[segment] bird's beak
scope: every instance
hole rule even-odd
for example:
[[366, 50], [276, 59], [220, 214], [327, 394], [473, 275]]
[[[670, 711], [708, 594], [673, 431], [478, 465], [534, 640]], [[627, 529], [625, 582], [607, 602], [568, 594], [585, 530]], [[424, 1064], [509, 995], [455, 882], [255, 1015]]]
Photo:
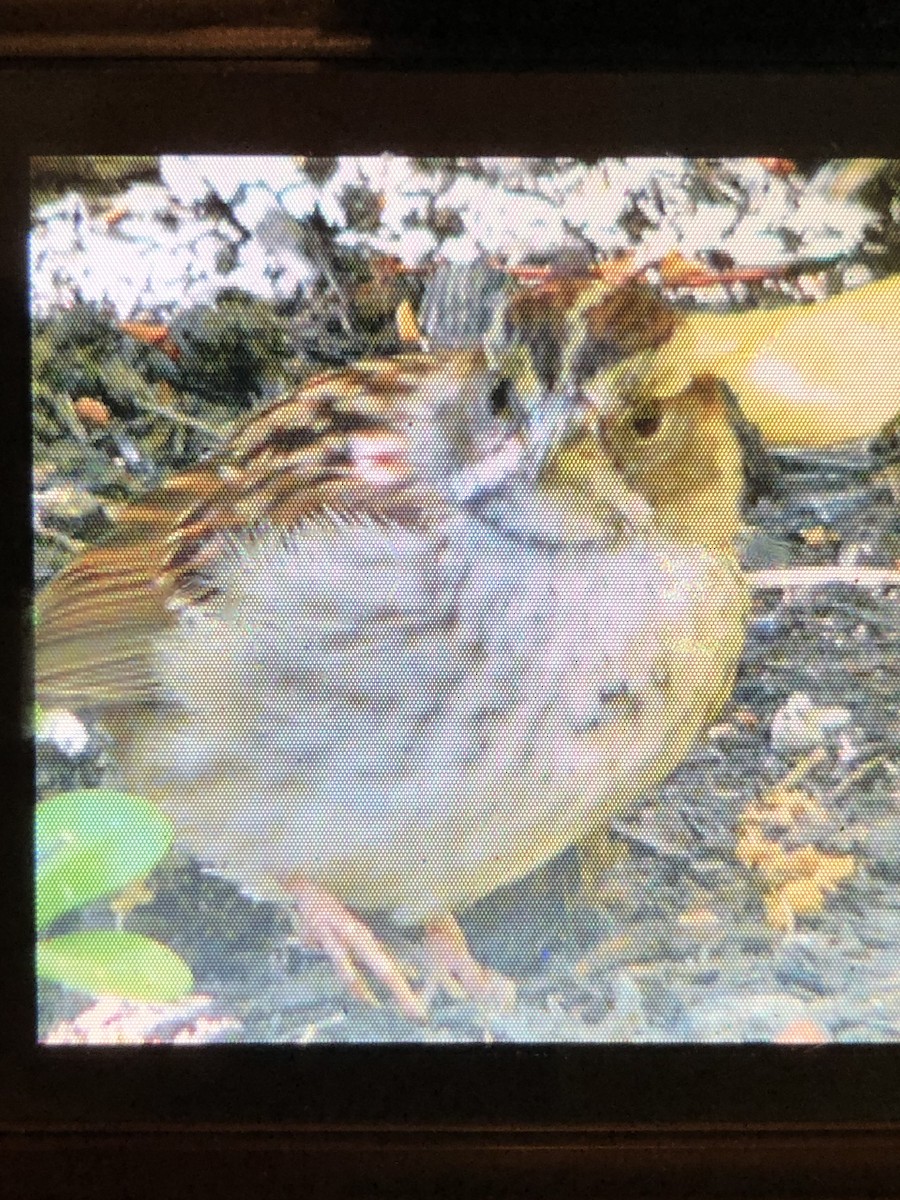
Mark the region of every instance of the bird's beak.
[[450, 496], [458, 503], [464, 503], [499, 488], [509, 478], [521, 471], [526, 451], [524, 437], [517, 431], [487, 447], [484, 453], [452, 474], [449, 481]]
[[573, 392], [565, 389], [550, 392], [546, 394], [541, 404], [532, 411], [529, 418], [528, 438], [530, 450], [530, 460], [536, 470], [540, 469], [549, 454], [560, 444], [571, 429], [575, 428], [581, 408], [581, 399]]

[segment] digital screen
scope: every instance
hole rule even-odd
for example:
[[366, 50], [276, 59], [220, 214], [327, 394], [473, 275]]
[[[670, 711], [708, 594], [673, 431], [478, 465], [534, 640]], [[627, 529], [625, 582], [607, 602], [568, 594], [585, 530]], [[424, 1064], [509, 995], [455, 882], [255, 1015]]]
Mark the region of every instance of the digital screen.
[[32, 158], [29, 251], [33, 439], [37, 1040], [48, 1045], [377, 1042], [768, 1043], [894, 1042], [900, 1031], [900, 163], [887, 159], [410, 157], [390, 152], [362, 157], [94, 156]]

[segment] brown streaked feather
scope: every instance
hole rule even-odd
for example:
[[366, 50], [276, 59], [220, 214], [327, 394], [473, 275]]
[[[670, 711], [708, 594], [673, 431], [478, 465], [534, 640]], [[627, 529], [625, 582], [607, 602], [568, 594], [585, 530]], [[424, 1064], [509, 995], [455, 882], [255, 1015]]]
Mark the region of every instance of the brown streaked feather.
[[191, 498], [206, 502], [222, 484], [214, 472], [205, 467], [184, 474], [125, 510], [120, 524], [108, 540], [76, 560], [48, 585], [37, 599], [36, 686], [43, 703], [92, 706], [158, 699], [151, 667], [152, 641], [173, 617], [166, 607], [173, 590], [163, 571], [169, 530], [184, 518]]
[[213, 581], [219, 560], [236, 539], [264, 526], [293, 530], [329, 514], [352, 513], [414, 525], [423, 520], [423, 506], [408, 492], [409, 464], [394, 458], [380, 483], [358, 477], [358, 452], [367, 440], [403, 432], [411, 415], [428, 404], [428, 383], [443, 370], [478, 366], [478, 352], [439, 355], [413, 354], [319, 374], [292, 396], [243, 422], [223, 449], [205, 464], [173, 477], [159, 489], [128, 507], [112, 537], [71, 564], [42, 593], [37, 601], [36, 684], [42, 703], [104, 708], [161, 700], [153, 669], [154, 645], [184, 606], [200, 606], [218, 593]]
[[683, 318], [672, 305], [663, 300], [657, 289], [641, 281], [633, 281], [607, 294], [592, 298], [597, 293], [586, 293], [582, 300], [582, 318], [589, 337], [609, 347], [613, 357], [618, 360], [648, 349], [656, 349], [670, 339]]
[[641, 351], [655, 349], [670, 340], [683, 318], [651, 285], [637, 279], [615, 286], [591, 276], [554, 278], [537, 286], [523, 289], [509, 299], [503, 310], [506, 340], [527, 346], [534, 369], [547, 387], [552, 386], [562, 377], [569, 376], [574, 383], [604, 367], [609, 367]]

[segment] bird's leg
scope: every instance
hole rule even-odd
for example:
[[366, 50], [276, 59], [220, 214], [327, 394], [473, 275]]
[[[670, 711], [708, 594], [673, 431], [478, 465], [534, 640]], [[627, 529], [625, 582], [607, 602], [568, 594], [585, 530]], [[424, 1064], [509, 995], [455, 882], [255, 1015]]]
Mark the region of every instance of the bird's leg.
[[452, 994], [464, 996], [493, 1008], [507, 1009], [513, 1006], [516, 990], [513, 981], [477, 962], [470, 952], [463, 932], [455, 918], [448, 911], [431, 918], [424, 925], [424, 953], [427, 964], [436, 977], [436, 982]]
[[414, 1021], [423, 1021], [427, 1015], [427, 1002], [410, 987], [406, 969], [389, 953], [364, 922], [332, 895], [305, 878], [294, 876], [288, 885], [293, 901], [298, 933], [305, 944], [320, 949], [329, 959], [354, 995], [372, 1004], [379, 1003], [362, 972], [367, 972], [391, 994], [404, 1014]]

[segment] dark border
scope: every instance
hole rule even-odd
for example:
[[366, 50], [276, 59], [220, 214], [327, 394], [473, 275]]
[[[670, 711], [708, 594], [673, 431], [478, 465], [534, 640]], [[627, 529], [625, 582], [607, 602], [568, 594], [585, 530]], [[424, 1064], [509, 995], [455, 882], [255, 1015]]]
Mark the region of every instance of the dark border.
[[725, 4], [718, 0], [687, 0], [666, 6], [655, 0], [557, 0], [552, 5], [543, 0], [456, 0], [452, 4], [424, 4], [419, 0], [208, 0], [151, 0], [125, 8], [119, 0], [21, 0], [6, 5], [0, 15], [0, 56], [212, 58], [351, 60], [425, 65], [555, 67], [618, 69], [799, 68], [864, 64], [869, 67], [896, 65], [900, 48], [900, 10], [882, 0], [858, 0], [852, 5], [828, 4], [818, 0], [757, 0], [752, 4]]
[[10, 1181], [9, 1196], [145, 1200], [190, 1196], [294, 1198], [299, 1196], [388, 1197], [489, 1198], [493, 1200], [530, 1200], [534, 1197], [612, 1197], [623, 1200], [639, 1197], [806, 1197], [851, 1198], [897, 1196], [898, 1140], [885, 1132], [820, 1131], [619, 1135], [388, 1135], [253, 1133], [234, 1130], [218, 1133], [44, 1135], [17, 1139], [0, 1137], [0, 1182]]
[[[306, 1142], [339, 1162], [350, 1154], [404, 1153], [427, 1145], [449, 1172], [461, 1153], [456, 1135], [483, 1131], [468, 1150], [506, 1147], [526, 1179], [528, 1155], [539, 1145], [649, 1179], [661, 1161], [681, 1162], [685, 1180], [702, 1179], [702, 1161], [720, 1165], [731, 1149], [751, 1166], [762, 1142], [738, 1131], [753, 1125], [782, 1156], [772, 1181], [783, 1187], [792, 1145], [807, 1172], [822, 1163], [834, 1189], [850, 1187], [842, 1162], [854, 1164], [864, 1191], [895, 1144], [887, 1132], [900, 1114], [899, 1049], [877, 1046], [804, 1048], [676, 1046], [236, 1047], [79, 1050], [34, 1048], [32, 999], [29, 834], [30, 755], [19, 733], [19, 705], [25, 678], [20, 647], [10, 638], [0, 644], [1, 758], [5, 776], [3, 869], [0, 873], [0, 1052], [0, 1128], [21, 1132], [11, 1160], [40, 1173], [40, 1147], [55, 1147], [62, 1158], [88, 1149], [99, 1175], [115, 1175], [110, 1146], [142, 1163], [161, 1153], [197, 1157], [224, 1182], [227, 1161], [245, 1171], [279, 1130], [305, 1131]], [[388, 148], [417, 153], [765, 153], [791, 156], [897, 154], [900, 77], [888, 73], [588, 75], [584, 74], [381, 72], [361, 64], [228, 62], [132, 63], [99, 61], [74, 63], [28, 61], [0, 66], [0, 328], [4, 336], [1, 453], [7, 556], [0, 592], [3, 629], [21, 628], [29, 577], [26, 264], [27, 154], [177, 150], [352, 152]], [[86, 1133], [119, 1130], [112, 1144]], [[241, 1131], [239, 1142], [201, 1131]], [[843, 1151], [837, 1156], [832, 1131], [839, 1129]]]

